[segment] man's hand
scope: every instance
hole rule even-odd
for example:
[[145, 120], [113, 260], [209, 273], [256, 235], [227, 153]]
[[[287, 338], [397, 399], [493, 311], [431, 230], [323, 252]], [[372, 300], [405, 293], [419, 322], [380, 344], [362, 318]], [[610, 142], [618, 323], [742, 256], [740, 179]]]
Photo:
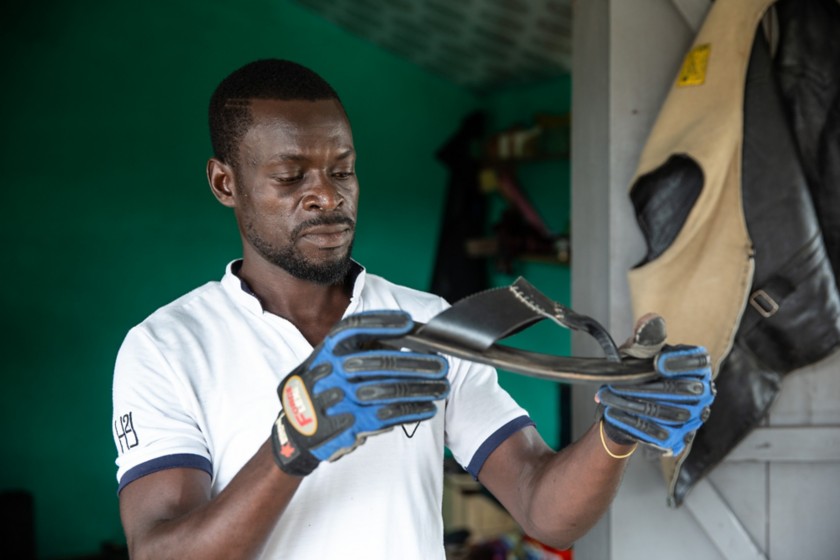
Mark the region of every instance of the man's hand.
[[430, 419], [436, 414], [437, 408], [433, 401], [445, 398], [449, 393], [448, 362], [438, 355], [394, 350], [364, 349], [365, 343], [384, 338], [397, 338], [411, 330], [413, 322], [409, 315], [401, 311], [378, 311], [358, 314], [342, 319], [305, 361], [289, 374], [277, 387], [282, 409], [271, 433], [276, 462], [287, 474], [306, 476], [323, 460], [334, 461], [361, 445], [369, 435], [387, 431], [400, 424]]
[[705, 348], [694, 346], [665, 346], [664, 320], [660, 316], [650, 315], [639, 321], [633, 338], [622, 346], [622, 353], [639, 357], [644, 354], [656, 356], [654, 362], [656, 369], [662, 377], [642, 384], [604, 385], [595, 398], [600, 404], [605, 433], [616, 443], [627, 444], [638, 442], [657, 448], [667, 455], [679, 455], [691, 441], [696, 431], [706, 420], [715, 395], [710, 358]]
[[655, 359], [655, 367], [662, 377], [642, 384], [630, 385], [604, 385], [596, 396], [603, 407], [603, 420], [606, 433], [615, 442], [625, 444], [640, 442], [662, 450], [667, 455], [680, 455], [709, 414], [709, 408], [714, 399], [714, 386], [711, 379], [710, 357], [704, 348], [693, 346], [665, 346]]

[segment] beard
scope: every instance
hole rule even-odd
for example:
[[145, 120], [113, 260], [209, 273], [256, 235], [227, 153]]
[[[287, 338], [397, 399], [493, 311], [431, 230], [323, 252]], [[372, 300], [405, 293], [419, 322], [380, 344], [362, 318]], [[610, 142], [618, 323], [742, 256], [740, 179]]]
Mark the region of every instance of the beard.
[[297, 248], [294, 242], [303, 230], [315, 226], [326, 225], [345, 224], [353, 228], [356, 224], [351, 218], [344, 216], [324, 216], [302, 222], [291, 232], [290, 241], [287, 245], [278, 247], [267, 241], [256, 232], [252, 224], [246, 225], [246, 236], [249, 242], [263, 258], [297, 278], [306, 281], [322, 285], [334, 285], [341, 284], [345, 279], [352, 265], [351, 257], [353, 240], [348, 247], [346, 253], [324, 262], [314, 262], [306, 258]]

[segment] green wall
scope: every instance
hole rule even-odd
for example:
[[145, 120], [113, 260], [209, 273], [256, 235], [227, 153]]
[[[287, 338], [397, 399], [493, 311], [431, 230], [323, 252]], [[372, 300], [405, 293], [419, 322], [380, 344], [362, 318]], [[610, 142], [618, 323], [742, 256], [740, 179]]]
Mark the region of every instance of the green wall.
[[[544, 84], [500, 91], [487, 96], [481, 102], [491, 119], [491, 127], [495, 130], [503, 130], [516, 125], [530, 127], [533, 123], [533, 115], [537, 113], [563, 114], [571, 111], [571, 82], [568, 76]], [[551, 160], [516, 165], [516, 179], [551, 231], [558, 233], [570, 231], [570, 162], [566, 160]], [[569, 423], [561, 427], [560, 414], [561, 392], [558, 384], [501, 371], [499, 375], [502, 384], [529, 412], [544, 439], [555, 448], [567, 437], [571, 428]], [[555, 301], [568, 304], [571, 299], [571, 277], [569, 266], [528, 261], [514, 262], [513, 274], [503, 274], [495, 270], [491, 277], [494, 285], [508, 285], [521, 275]], [[563, 355], [569, 355], [571, 348], [570, 332], [546, 320], [513, 337], [508, 343], [526, 349]], [[501, 197], [495, 196], [494, 213], [498, 215]]]
[[[240, 247], [232, 216], [211, 196], [203, 173], [209, 150], [205, 121], [207, 99], [220, 77], [255, 57], [284, 57], [298, 60], [323, 74], [341, 94], [354, 126], [362, 195], [356, 257], [372, 271], [421, 290], [429, 286], [446, 175], [432, 155], [469, 111], [483, 106], [507, 120], [533, 103], [567, 102], [568, 82], [562, 80], [549, 89], [478, 97], [346, 33], [287, 0], [242, 2], [182, 0], [126, 4], [98, 1], [16, 5], [7, 11], [3, 42], [6, 72], [0, 108], [5, 199], [0, 232], [8, 242], [0, 303], [5, 324], [2, 338], [4, 387], [0, 392], [0, 424], [5, 438], [0, 453], [0, 490], [23, 488], [34, 493], [39, 558], [57, 558], [93, 552], [105, 541], [124, 542], [117, 511], [110, 389], [113, 361], [125, 331], [158, 307], [205, 281], [219, 278], [227, 261], [238, 256]], [[529, 402], [529, 393], [545, 393], [530, 380], [505, 376], [505, 382], [534, 414], [551, 443], [557, 400], [540, 398]], [[568, 275], [559, 267], [549, 270], [525, 269], [524, 274], [558, 298], [568, 299]]]

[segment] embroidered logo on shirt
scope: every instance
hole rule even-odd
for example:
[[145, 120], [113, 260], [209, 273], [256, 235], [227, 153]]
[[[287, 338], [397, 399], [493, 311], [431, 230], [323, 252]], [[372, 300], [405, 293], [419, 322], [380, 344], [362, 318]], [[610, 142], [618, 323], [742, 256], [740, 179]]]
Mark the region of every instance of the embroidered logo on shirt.
[[115, 435], [120, 447], [120, 453], [123, 453], [139, 445], [138, 437], [133, 425], [132, 411], [118, 417], [114, 422]]

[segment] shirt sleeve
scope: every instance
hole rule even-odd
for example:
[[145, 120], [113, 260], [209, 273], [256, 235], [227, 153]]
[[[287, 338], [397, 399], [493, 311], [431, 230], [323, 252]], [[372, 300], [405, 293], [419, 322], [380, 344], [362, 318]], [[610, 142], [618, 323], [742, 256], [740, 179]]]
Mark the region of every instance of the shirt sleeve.
[[526, 412], [499, 384], [496, 370], [489, 366], [452, 358], [450, 362], [450, 375], [451, 389], [446, 405], [446, 444], [457, 461], [476, 478], [485, 461], [496, 447], [517, 431], [534, 424]]
[[181, 467], [199, 468], [213, 474], [208, 447], [197, 420], [198, 408], [185, 380], [168, 361], [151, 335], [142, 325], [131, 330], [122, 344], [116, 360], [113, 386], [113, 408], [112, 429], [117, 452], [117, 479], [121, 488], [140, 477], [166, 468]]

